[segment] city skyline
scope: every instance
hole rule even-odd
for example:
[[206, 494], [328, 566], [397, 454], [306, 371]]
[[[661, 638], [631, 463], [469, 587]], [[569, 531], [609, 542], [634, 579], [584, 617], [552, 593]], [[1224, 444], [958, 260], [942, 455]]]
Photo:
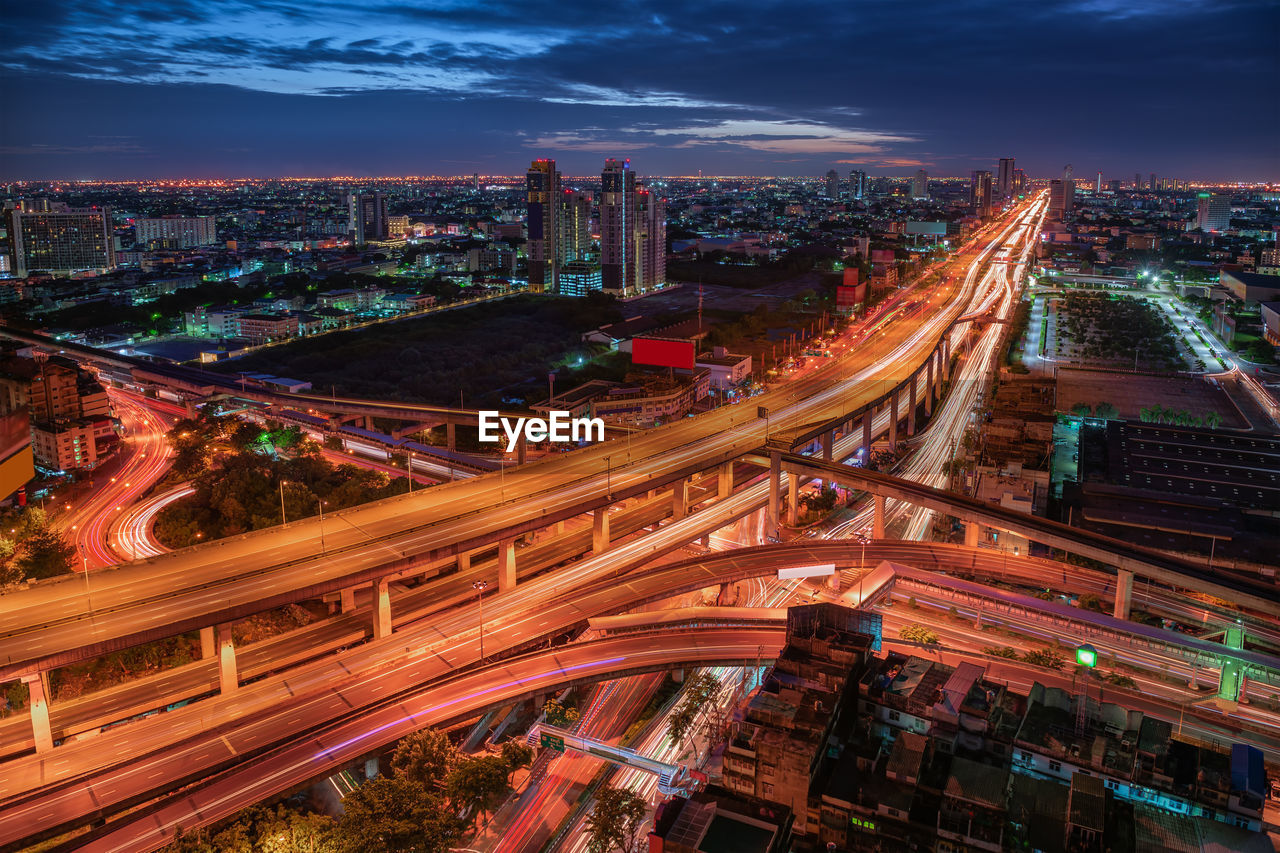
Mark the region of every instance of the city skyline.
[[[965, 175], [1011, 156], [1032, 176], [1051, 176], [1072, 162], [1080, 173], [1117, 178], [1154, 171], [1200, 181], [1273, 180], [1280, 176], [1273, 142], [1280, 128], [1264, 82], [1275, 77], [1276, 56], [1267, 38], [1278, 16], [1271, 4], [1243, 3], [1224, 8], [1093, 0], [1013, 11], [1006, 4], [905, 10], [788, 5], [784, 30], [770, 7], [739, 17], [711, 5], [688, 10], [648, 3], [602, 23], [593, 7], [553, 4], [546, 9], [366, 7], [184, 3], [7, 8], [4, 16], [17, 38], [0, 71], [17, 120], [7, 124], [0, 139], [6, 180], [220, 178], [296, 175], [516, 174], [531, 157], [553, 157], [566, 174], [592, 174], [604, 156], [633, 157], [646, 174], [818, 175], [855, 168], [878, 175]], [[1211, 102], [1215, 115], [1246, 117], [1208, 150], [1205, 135], [1168, 119], [1194, 120]], [[1071, 91], [1103, 92], [1103, 97], [1077, 98]]]

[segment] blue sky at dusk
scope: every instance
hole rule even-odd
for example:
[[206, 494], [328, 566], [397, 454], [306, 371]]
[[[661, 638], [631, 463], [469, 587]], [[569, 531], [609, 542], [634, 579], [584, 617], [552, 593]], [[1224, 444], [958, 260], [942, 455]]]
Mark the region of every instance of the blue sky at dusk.
[[520, 173], [532, 157], [554, 156], [567, 174], [597, 173], [604, 156], [629, 156], [641, 174], [811, 174], [861, 167], [873, 173], [959, 175], [1011, 155], [1033, 176], [1050, 175], [1072, 162], [1077, 176], [1131, 179], [1135, 172], [1199, 179], [1280, 179], [1280, 3], [1072, 0], [1057, 2], [653, 2], [450, 2], [296, 0], [133, 2], [0, 0], [7, 45], [0, 61], [5, 107], [0, 133], [0, 176], [6, 179], [218, 177]]

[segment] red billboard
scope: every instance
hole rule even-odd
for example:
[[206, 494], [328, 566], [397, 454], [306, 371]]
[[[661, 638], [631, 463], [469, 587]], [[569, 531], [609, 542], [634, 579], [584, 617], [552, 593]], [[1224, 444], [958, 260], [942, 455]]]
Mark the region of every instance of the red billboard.
[[695, 365], [695, 346], [693, 342], [685, 340], [673, 340], [646, 338], [634, 338], [632, 342], [632, 363], [637, 364], [686, 369], [693, 369]]
[[865, 300], [865, 283], [853, 286], [844, 286], [842, 285], [837, 287], [837, 309], [850, 310]]
[[894, 253], [892, 249], [873, 249], [870, 254], [870, 258], [873, 263], [892, 263], [894, 260]]

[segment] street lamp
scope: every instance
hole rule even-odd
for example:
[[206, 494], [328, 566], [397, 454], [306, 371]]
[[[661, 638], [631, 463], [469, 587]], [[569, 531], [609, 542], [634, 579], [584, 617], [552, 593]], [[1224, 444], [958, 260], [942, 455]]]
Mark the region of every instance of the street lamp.
[[328, 502], [316, 497], [319, 505], [320, 521], [320, 535], [322, 547], [322, 555], [326, 553], [324, 530], [324, 507]]
[[611, 484], [611, 456], [605, 456], [607, 481], [606, 484], [606, 499], [611, 499], [612, 495]]
[[284, 495], [283, 488], [287, 481], [282, 479], [279, 484], [280, 501], [282, 521], [282, 525], [287, 523], [285, 508]]
[[477, 580], [472, 583], [473, 588], [477, 591], [478, 595], [479, 620], [480, 634], [480, 660], [483, 661], [484, 655], [484, 635], [483, 612], [483, 593], [487, 586], [487, 581], [483, 580]]

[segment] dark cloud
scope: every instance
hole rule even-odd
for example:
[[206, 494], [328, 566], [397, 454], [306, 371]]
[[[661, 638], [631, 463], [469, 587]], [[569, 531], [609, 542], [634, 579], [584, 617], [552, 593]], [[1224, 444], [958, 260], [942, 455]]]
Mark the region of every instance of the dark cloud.
[[[1035, 3], [958, 0], [954, 2], [625, 2], [602, 5], [596, 0], [352, 4], [335, 0], [223, 0], [0, 2], [10, 47], [0, 64], [32, 100], [23, 115], [40, 120], [6, 123], [2, 135], [9, 177], [88, 169], [104, 174], [144, 167], [170, 174], [266, 174], [282, 160], [268, 142], [297, 133], [291, 171], [425, 173], [463, 161], [515, 173], [532, 154], [549, 154], [593, 170], [602, 152], [637, 150], [649, 171], [821, 173], [832, 165], [862, 163], [882, 173], [924, 166], [939, 174], [960, 174], [1000, 156], [1015, 156], [1034, 174], [1047, 174], [1072, 161], [1080, 174], [1099, 169], [1118, 178], [1140, 170], [1204, 178], [1277, 178], [1280, 125], [1274, 93], [1280, 8], [1270, 0], [1205, 4], [1191, 0], [1052, 0]], [[90, 151], [89, 132], [135, 136], [147, 153]], [[61, 105], [90, 101], [89, 92], [115, 106], [71, 122]], [[224, 157], [242, 145], [223, 126], [263, 138], [228, 164]], [[386, 144], [335, 125], [338, 117], [378, 129]]]

